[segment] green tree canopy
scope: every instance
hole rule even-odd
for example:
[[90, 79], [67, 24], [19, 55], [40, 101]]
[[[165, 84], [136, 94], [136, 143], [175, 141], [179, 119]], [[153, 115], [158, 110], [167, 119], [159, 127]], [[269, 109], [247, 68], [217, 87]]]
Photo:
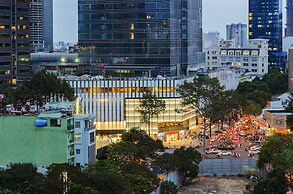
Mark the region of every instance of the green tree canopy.
[[185, 183], [188, 178], [194, 178], [198, 175], [199, 171], [199, 164], [201, 160], [201, 154], [195, 149], [191, 147], [187, 148], [183, 147], [180, 148], [175, 150], [173, 154], [165, 153], [156, 159], [156, 163], [163, 169], [172, 170], [178, 169], [183, 175], [185, 179], [184, 180]]
[[112, 144], [109, 148], [108, 151], [111, 158], [117, 162], [136, 161], [143, 159], [143, 161], [146, 157], [150, 157], [153, 158], [156, 156], [156, 152], [165, 149], [161, 140], [154, 140], [146, 134], [146, 132], [137, 128], [132, 128], [131, 130], [127, 132], [122, 135], [122, 141], [116, 144]]
[[176, 185], [172, 182], [168, 181], [163, 181], [161, 184], [161, 194], [176, 194], [178, 193], [178, 189]]
[[34, 165], [30, 164], [13, 164], [11, 167], [4, 171], [0, 171], [0, 192], [10, 194], [14, 194], [18, 193], [23, 194], [35, 194], [44, 193], [44, 189], [43, 187], [45, 179], [45, 176], [40, 173], [37, 172], [37, 169]]
[[28, 102], [36, 105], [41, 106], [52, 99], [54, 99], [54, 101], [58, 101], [62, 99], [71, 101], [75, 99], [74, 95], [74, 91], [66, 81], [60, 79], [55, 75], [49, 73], [45, 71], [41, 71], [33, 75], [31, 79], [26, 81], [21, 85], [14, 88], [7, 89], [4, 93], [4, 97], [3, 104], [12, 104], [16, 107], [23, 107]]

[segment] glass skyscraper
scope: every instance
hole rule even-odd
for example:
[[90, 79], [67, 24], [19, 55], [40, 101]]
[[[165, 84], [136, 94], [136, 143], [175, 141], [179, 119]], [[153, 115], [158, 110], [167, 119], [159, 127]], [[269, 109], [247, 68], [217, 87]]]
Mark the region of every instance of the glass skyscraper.
[[84, 67], [83, 72], [93, 74], [109, 74], [112, 76], [154, 76], [160, 75], [167, 76], [174, 76], [186, 74], [187, 66], [198, 63], [198, 53], [202, 51], [202, 4], [201, 0], [133, 0], [129, 1], [113, 0], [78, 0], [78, 35], [80, 50], [81, 66]]
[[252, 39], [262, 38], [263, 39], [269, 39], [269, 64], [272, 66], [277, 66], [283, 69], [285, 69], [286, 53], [282, 52], [282, 0], [249, 0], [249, 38]]
[[229, 40], [235, 40], [235, 47], [240, 48], [246, 48], [247, 46], [247, 41], [248, 43], [247, 36], [247, 25], [245, 24], [240, 24], [242, 23], [234, 24], [235, 23], [226, 25], [226, 39]]
[[286, 4], [287, 12], [287, 21], [285, 35], [288, 36], [293, 36], [293, 0], [287, 0], [287, 6]]

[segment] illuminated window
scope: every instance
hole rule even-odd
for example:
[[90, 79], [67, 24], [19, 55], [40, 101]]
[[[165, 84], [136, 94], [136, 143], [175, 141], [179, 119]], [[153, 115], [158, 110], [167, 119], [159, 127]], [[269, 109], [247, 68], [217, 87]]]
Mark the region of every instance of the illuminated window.
[[4, 25], [0, 25], [0, 29], [5, 29], [5, 26]]
[[76, 142], [77, 142], [81, 141], [81, 134], [75, 134], [75, 138], [74, 138]]
[[134, 30], [134, 23], [131, 24], [131, 29]]
[[21, 20], [25, 19], [23, 17], [19, 17], [19, 20], [23, 21]]
[[130, 39], [133, 40], [134, 40], [134, 33], [132, 33], [134, 32], [130, 33]]
[[11, 74], [10, 73], [10, 70], [6, 70], [5, 73], [7, 75]]
[[16, 30], [16, 26], [12, 26], [11, 29], [15, 31]]
[[244, 52], [243, 50], [243, 55], [246, 56], [248, 56], [250, 53], [250, 51], [245, 50]]

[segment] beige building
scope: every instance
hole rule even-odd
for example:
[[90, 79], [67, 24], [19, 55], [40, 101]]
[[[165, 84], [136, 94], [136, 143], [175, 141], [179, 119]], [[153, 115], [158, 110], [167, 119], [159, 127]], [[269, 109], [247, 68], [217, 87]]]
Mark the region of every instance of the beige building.
[[288, 56], [288, 92], [293, 92], [293, 49], [289, 49]]
[[289, 113], [283, 110], [265, 110], [264, 113], [263, 118], [266, 122], [268, 126], [269, 131], [269, 135], [273, 135], [275, 133], [287, 133], [291, 131], [287, 125], [287, 117], [291, 115], [293, 115], [293, 113]]

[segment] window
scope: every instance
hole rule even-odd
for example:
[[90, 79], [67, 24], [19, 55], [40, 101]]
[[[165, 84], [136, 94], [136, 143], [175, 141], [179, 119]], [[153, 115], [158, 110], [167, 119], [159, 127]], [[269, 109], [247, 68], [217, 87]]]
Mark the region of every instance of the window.
[[61, 127], [61, 120], [59, 119], [50, 119], [50, 126], [53, 127]]
[[254, 51], [252, 51], [251, 54], [253, 56], [258, 56], [258, 51], [256, 50]]
[[249, 56], [250, 52], [251, 51], [245, 50], [243, 52], [244, 57], [245, 56]]
[[227, 55], [227, 51], [225, 50], [221, 50], [221, 55]]
[[96, 142], [95, 141], [95, 134], [96, 133], [92, 132], [90, 134], [90, 143]]
[[80, 154], [80, 149], [76, 149], [76, 153], [77, 155]]
[[75, 134], [75, 137], [74, 138], [76, 142], [82, 141], [81, 140], [81, 134]]
[[75, 124], [75, 128], [80, 128], [81, 126], [80, 121], [76, 121]]
[[228, 51], [228, 55], [234, 55], [234, 51]]

